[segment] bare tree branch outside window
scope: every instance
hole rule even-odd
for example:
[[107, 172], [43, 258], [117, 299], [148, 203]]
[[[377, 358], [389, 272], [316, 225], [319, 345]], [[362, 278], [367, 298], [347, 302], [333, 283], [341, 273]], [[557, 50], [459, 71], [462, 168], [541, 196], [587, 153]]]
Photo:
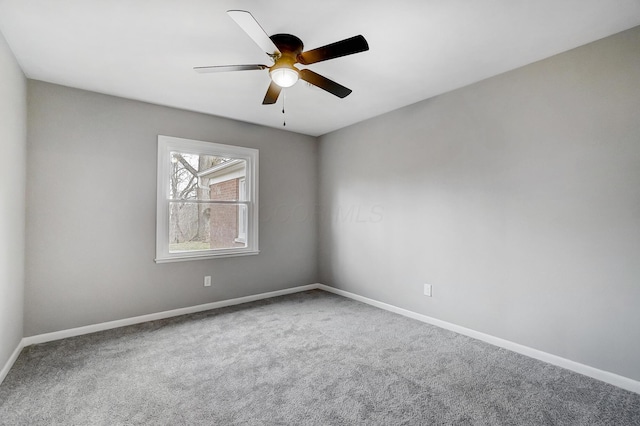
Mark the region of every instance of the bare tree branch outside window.
[[[230, 161], [230, 159], [208, 155], [199, 155], [171, 152], [171, 159], [170, 192], [169, 197], [173, 200], [196, 200], [205, 201], [210, 200], [208, 184], [200, 182], [198, 174], [217, 165]], [[182, 249], [188, 250], [209, 248], [209, 208], [205, 203], [170, 203], [170, 243], [176, 251]]]

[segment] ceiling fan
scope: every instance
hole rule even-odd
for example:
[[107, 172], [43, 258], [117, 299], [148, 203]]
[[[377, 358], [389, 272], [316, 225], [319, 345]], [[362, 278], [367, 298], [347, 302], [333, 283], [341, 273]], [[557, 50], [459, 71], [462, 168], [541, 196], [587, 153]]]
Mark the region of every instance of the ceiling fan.
[[293, 86], [297, 81], [301, 79], [330, 93], [341, 98], [348, 96], [352, 90], [308, 69], [298, 69], [295, 64], [307, 65], [369, 50], [368, 44], [363, 36], [359, 35], [308, 51], [303, 51], [303, 42], [296, 36], [289, 34], [276, 34], [269, 37], [250, 12], [241, 10], [230, 10], [226, 12], [272, 60], [274, 64], [270, 66], [261, 64], [210, 66], [194, 67], [195, 72], [205, 73], [269, 69], [271, 81], [262, 104], [274, 104], [277, 100], [282, 89]]

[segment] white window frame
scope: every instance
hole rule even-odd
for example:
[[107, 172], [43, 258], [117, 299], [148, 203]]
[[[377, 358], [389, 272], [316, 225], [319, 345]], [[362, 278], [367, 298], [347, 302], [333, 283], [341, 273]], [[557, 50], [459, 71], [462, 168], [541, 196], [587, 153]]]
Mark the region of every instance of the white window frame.
[[[258, 169], [259, 151], [255, 149], [168, 136], [158, 135], [157, 191], [156, 250], [155, 263], [161, 263], [249, 255], [255, 255], [259, 253], [258, 236]], [[178, 252], [170, 253], [169, 248], [169, 214], [170, 198], [169, 180], [171, 163], [170, 152], [177, 152], [200, 155], [210, 155], [228, 158], [241, 159], [246, 161], [246, 196], [239, 197], [238, 204], [245, 204], [247, 213], [247, 230], [246, 247]]]
[[[241, 243], [247, 243], [247, 225], [249, 221], [245, 220], [247, 210], [241, 206], [238, 209], [238, 215], [237, 219], [238, 223], [238, 233], [237, 237], [234, 241]], [[246, 177], [243, 177], [238, 180], [238, 188], [239, 196], [241, 201], [245, 201], [244, 199], [246, 192]]]

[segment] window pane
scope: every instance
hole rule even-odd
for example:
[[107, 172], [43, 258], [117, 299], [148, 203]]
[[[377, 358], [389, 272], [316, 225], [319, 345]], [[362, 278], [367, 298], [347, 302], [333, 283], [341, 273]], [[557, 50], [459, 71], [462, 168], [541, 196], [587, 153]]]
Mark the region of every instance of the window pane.
[[234, 201], [247, 200], [246, 187], [240, 187], [239, 182], [246, 177], [246, 160], [209, 155], [199, 155], [172, 151], [170, 156], [171, 160], [171, 169], [169, 189], [169, 199], [195, 200]]
[[181, 202], [169, 202], [169, 253], [216, 249], [242, 248], [246, 247], [247, 212], [247, 206], [242, 204], [228, 204]]

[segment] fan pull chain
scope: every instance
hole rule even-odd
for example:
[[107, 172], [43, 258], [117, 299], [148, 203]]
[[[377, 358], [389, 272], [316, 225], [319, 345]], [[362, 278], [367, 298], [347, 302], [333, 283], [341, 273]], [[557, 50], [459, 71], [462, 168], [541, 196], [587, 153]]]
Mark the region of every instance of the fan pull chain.
[[283, 122], [283, 127], [286, 127], [286, 119], [284, 115], [285, 113], [285, 102], [286, 92], [284, 92], [282, 98], [282, 104]]

